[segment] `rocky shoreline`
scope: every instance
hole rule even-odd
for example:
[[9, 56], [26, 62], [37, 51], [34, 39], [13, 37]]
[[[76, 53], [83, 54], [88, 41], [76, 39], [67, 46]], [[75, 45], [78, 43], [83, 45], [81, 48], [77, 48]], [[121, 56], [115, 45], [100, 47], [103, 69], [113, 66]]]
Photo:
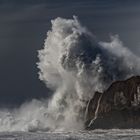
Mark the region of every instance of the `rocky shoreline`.
[[140, 76], [133, 76], [123, 81], [116, 81], [111, 84], [108, 89], [103, 92], [104, 93], [96, 92], [95, 93], [93, 97], [87, 104], [85, 120], [85, 125], [86, 129], [95, 129], [99, 128], [103, 129], [120, 128], [118, 129], [125, 128], [140, 128], [140, 89], [139, 91], [140, 83]]

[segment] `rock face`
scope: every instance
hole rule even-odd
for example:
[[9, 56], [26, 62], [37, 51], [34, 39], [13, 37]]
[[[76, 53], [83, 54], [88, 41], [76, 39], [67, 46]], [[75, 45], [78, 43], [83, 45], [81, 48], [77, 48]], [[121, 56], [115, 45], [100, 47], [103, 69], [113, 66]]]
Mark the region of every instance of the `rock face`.
[[86, 128], [92, 129], [97, 128], [140, 128], [140, 125], [138, 125], [140, 122], [140, 76], [135, 76], [123, 81], [117, 81], [112, 83], [107, 90], [106, 89], [103, 93], [95, 92], [94, 97], [88, 102], [85, 115], [85, 122]]

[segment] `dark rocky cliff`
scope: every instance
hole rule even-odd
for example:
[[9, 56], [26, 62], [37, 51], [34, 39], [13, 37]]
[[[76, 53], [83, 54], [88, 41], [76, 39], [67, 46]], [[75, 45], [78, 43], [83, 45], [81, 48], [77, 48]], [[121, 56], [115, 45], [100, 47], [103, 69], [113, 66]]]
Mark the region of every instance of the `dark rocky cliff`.
[[118, 81], [114, 82], [109, 86], [107, 90], [106, 89], [103, 93], [95, 92], [95, 93], [92, 99], [88, 102], [86, 111], [85, 122], [86, 128], [90, 129], [99, 128], [140, 128], [140, 89], [139, 91], [140, 83], [140, 76], [133, 76], [123, 81]]

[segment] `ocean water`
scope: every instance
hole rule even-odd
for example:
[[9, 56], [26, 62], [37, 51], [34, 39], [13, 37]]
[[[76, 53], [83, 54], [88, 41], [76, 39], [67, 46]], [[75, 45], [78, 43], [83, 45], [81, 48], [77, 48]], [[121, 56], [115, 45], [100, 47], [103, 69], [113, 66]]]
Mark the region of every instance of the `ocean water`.
[[140, 130], [138, 129], [119, 129], [113, 129], [111, 130], [98, 130], [86, 131], [62, 132], [27, 132], [1, 132], [0, 135], [0, 140], [139, 140], [140, 138]]

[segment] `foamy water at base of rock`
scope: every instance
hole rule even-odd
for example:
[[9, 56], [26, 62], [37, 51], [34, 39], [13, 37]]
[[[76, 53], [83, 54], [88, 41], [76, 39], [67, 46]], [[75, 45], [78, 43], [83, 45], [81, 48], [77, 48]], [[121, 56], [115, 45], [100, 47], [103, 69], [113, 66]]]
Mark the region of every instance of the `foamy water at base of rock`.
[[140, 129], [116, 129], [106, 130], [96, 129], [98, 130], [90, 131], [86, 131], [68, 132], [35, 132], [37, 133], [29, 132], [1, 132], [0, 135], [0, 140], [119, 140], [139, 140], [140, 138]]

